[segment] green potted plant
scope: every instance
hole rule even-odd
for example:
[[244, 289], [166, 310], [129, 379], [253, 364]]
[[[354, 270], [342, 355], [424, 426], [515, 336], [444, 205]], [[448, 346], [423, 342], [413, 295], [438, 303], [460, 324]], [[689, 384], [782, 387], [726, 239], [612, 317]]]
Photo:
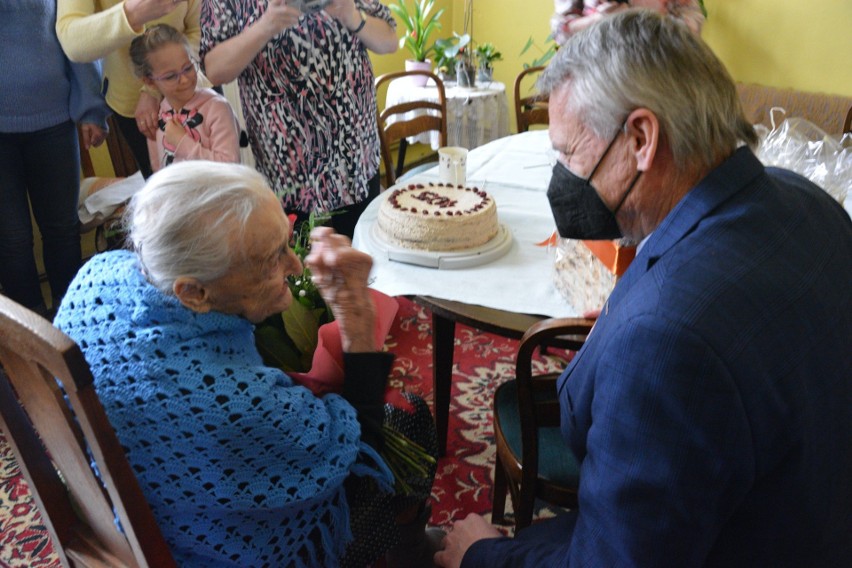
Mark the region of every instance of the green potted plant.
[[[405, 31], [399, 42], [400, 48], [406, 47], [413, 58], [406, 60], [406, 70], [417, 69], [431, 71], [431, 63], [428, 59], [429, 54], [433, 51], [434, 45], [430, 46], [428, 42], [430, 36], [433, 32], [441, 29], [440, 18], [444, 12], [443, 8], [439, 9], [433, 13], [435, 0], [412, 0], [413, 7], [409, 8], [405, 0], [400, 0], [395, 4], [389, 4], [388, 8], [397, 16]], [[415, 84], [425, 85], [427, 77], [418, 77], [414, 78]]]
[[[311, 213], [308, 220], [291, 234], [291, 247], [302, 263], [303, 271], [287, 278], [294, 300], [286, 311], [273, 315], [256, 325], [254, 333], [256, 346], [264, 361], [268, 365], [280, 368], [286, 372], [306, 372], [310, 370], [314, 355], [318, 342], [318, 333], [321, 326], [335, 319], [313, 282], [310, 270], [303, 262], [310, 251], [310, 233], [316, 227], [327, 223], [330, 217], [329, 213]], [[290, 215], [290, 223], [296, 223], [296, 215]]]
[[454, 31], [452, 38], [441, 38], [436, 41], [433, 47], [436, 58], [436, 72], [442, 79], [447, 80], [451, 77], [455, 77], [456, 65], [464, 49], [470, 42], [470, 37], [468, 34], [460, 35]]
[[475, 49], [475, 54], [478, 65], [478, 74], [477, 79], [481, 82], [490, 82], [493, 78], [493, 63], [502, 60], [502, 55], [491, 42], [486, 43], [478, 44]]

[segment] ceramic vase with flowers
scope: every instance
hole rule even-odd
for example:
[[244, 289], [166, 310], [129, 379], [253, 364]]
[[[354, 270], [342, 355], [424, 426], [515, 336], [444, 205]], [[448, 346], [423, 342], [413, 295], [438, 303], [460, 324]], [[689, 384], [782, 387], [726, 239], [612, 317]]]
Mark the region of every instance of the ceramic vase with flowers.
[[475, 51], [478, 67], [477, 81], [482, 82], [491, 82], [493, 79], [493, 63], [502, 60], [502, 56], [501, 52], [497, 51], [495, 47], [492, 43], [484, 43], [476, 46]]
[[456, 71], [457, 63], [460, 59], [464, 49], [467, 47], [471, 40], [468, 34], [460, 35], [454, 31], [453, 37], [447, 38], [441, 38], [436, 41], [433, 47], [436, 58], [436, 73], [445, 81], [451, 80], [456, 81]]
[[[406, 70], [420, 70], [431, 71], [431, 63], [427, 58], [435, 47], [429, 45], [428, 41], [431, 34], [441, 28], [440, 18], [444, 11], [443, 7], [433, 13], [435, 0], [412, 0], [413, 5], [410, 9], [405, 0], [400, 0], [395, 4], [389, 4], [388, 8], [396, 15], [401, 24], [405, 28], [405, 32], [399, 41], [399, 46], [408, 49], [412, 57], [406, 61]], [[422, 86], [426, 84], [427, 78], [423, 76], [416, 76], [411, 79], [416, 84]]]

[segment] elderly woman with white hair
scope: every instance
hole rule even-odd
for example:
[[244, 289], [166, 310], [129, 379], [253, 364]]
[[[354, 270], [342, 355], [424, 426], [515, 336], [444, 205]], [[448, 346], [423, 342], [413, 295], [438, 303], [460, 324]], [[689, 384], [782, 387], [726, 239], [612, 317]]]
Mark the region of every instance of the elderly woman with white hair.
[[430, 566], [433, 551], [424, 534], [433, 470], [417, 494], [396, 499], [392, 493], [393, 477], [381, 457], [384, 387], [394, 357], [376, 351], [373, 344], [374, 306], [366, 285], [372, 259], [350, 247], [347, 239], [324, 228], [315, 231], [313, 250], [307, 261], [320, 289], [339, 322], [346, 375], [342, 393], [318, 397], [279, 370], [264, 365], [254, 345], [253, 324], [287, 308], [293, 299], [286, 278], [301, 271], [300, 261], [288, 245], [290, 228], [282, 208], [262, 175], [244, 166], [191, 160], [162, 169], [132, 200], [127, 216], [133, 250], [112, 251], [95, 257], [77, 274], [56, 317], [56, 325], [79, 343], [93, 372], [97, 392], [174, 555], [180, 566], [365, 566], [397, 543], [389, 555], [389, 565], [415, 565], [419, 556]]

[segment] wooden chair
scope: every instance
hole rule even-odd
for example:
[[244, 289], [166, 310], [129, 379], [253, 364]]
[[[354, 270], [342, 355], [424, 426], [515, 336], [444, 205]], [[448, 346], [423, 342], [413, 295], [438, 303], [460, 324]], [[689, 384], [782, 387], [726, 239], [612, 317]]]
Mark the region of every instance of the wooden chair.
[[846, 116], [842, 133], [852, 133], [852, 106], [850, 106]]
[[522, 82], [530, 75], [539, 73], [544, 70], [545, 66], [538, 66], [525, 69], [517, 75], [514, 84], [514, 101], [517, 126], [517, 132], [520, 133], [528, 131], [530, 126], [536, 124], [545, 125], [549, 125], [548, 106], [548, 97], [539, 95], [530, 95], [523, 98], [521, 94]]
[[552, 318], [538, 322], [528, 329], [521, 340], [516, 360], [516, 378], [501, 385], [496, 391], [493, 408], [496, 449], [495, 479], [493, 497], [492, 521], [503, 522], [507, 487], [513, 504], [516, 530], [529, 526], [532, 520], [536, 498], [566, 508], [576, 508], [579, 479], [579, 467], [572, 453], [562, 438], [560, 430], [560, 413], [556, 390], [557, 374], [532, 376], [532, 358], [536, 349], [544, 344], [574, 350], [579, 350], [595, 321], [581, 318]]
[[[94, 390], [91, 372], [78, 346], [46, 320], [5, 297], [0, 297], [0, 422], [30, 488], [63, 566], [83, 566], [176, 567], [174, 560]], [[90, 459], [96, 463], [100, 476], [96, 475], [90, 465]], [[116, 515], [122, 527], [120, 532], [115, 523]]]
[[[111, 115], [107, 120], [109, 131], [105, 140], [114, 174], [114, 178], [121, 178], [130, 177], [138, 171], [138, 166], [131, 150], [113, 117]], [[125, 244], [124, 232], [112, 230], [120, 225], [116, 219], [109, 220], [95, 228], [94, 241], [94, 249], [84, 247], [84, 260], [95, 253], [123, 248]], [[78, 135], [80, 142], [81, 169], [84, 177], [89, 178], [96, 177], [90, 153], [83, 148], [82, 137], [78, 127]], [[106, 182], [111, 176], [103, 176], [101, 183]], [[91, 228], [84, 228], [83, 233], [92, 230]]]
[[[439, 131], [440, 148], [447, 145], [446, 95], [443, 82], [435, 75], [426, 71], [405, 71], [384, 74], [374, 80], [377, 92], [382, 85], [390, 81], [423, 74], [434, 83], [438, 92], [438, 102], [426, 101], [412, 101], [386, 107], [378, 113], [378, 125], [381, 144], [381, 153], [384, 164], [386, 188], [396, 184], [396, 179], [402, 176], [407, 145], [406, 138], [430, 131]], [[391, 144], [399, 142], [398, 160], [395, 169], [391, 156]], [[419, 111], [417, 116], [407, 120], [403, 118], [405, 114]]]
[[[138, 169], [135, 159], [129, 146], [121, 133], [117, 124], [111, 115], [107, 120], [109, 131], [105, 140], [115, 175], [115, 177], [128, 177], [135, 173]], [[82, 139], [80, 140], [81, 167], [84, 177], [94, 177], [95, 173], [89, 152], [83, 149]]]

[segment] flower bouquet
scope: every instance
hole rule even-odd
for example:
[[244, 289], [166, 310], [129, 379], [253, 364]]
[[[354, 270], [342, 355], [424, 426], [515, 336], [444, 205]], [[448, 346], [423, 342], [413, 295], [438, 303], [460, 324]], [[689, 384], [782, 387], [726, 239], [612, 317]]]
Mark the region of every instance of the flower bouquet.
[[[312, 214], [291, 236], [292, 249], [302, 262], [303, 269], [300, 274], [290, 276], [287, 282], [295, 299], [286, 311], [273, 315], [256, 326], [255, 331], [256, 346], [265, 364], [282, 370], [318, 396], [342, 392], [344, 376], [342, 343], [338, 326], [331, 311], [313, 282], [310, 269], [303, 263], [310, 251], [310, 235], [314, 228], [327, 222], [330, 214]], [[417, 480], [427, 478], [434, 469], [437, 460], [427, 450], [385, 423], [383, 430], [385, 442], [381, 455], [395, 477], [396, 491], [401, 494], [413, 493], [412, 484], [418, 486]], [[374, 327], [374, 340], [379, 350], [395, 318], [398, 307], [397, 300], [371, 289], [376, 311], [376, 323]], [[409, 397], [398, 391], [388, 391], [385, 396], [385, 403], [400, 411], [413, 411]], [[290, 216], [292, 226], [296, 216]]]
[[476, 58], [478, 62], [478, 73], [477, 80], [481, 82], [490, 82], [493, 78], [493, 63], [502, 60], [502, 55], [491, 42], [476, 45], [475, 52]]
[[[306, 372], [310, 370], [318, 341], [320, 326], [332, 322], [334, 317], [312, 281], [310, 269], [304, 266], [304, 260], [310, 249], [310, 234], [314, 227], [324, 224], [329, 220], [329, 214], [325, 213], [320, 214], [312, 213], [299, 229], [292, 232], [292, 248], [303, 264], [303, 273], [289, 276], [288, 281], [294, 300], [286, 311], [271, 316], [256, 326], [255, 331], [256, 346], [265, 364], [281, 369], [288, 373], [297, 372]], [[290, 216], [292, 226], [296, 216]]]

